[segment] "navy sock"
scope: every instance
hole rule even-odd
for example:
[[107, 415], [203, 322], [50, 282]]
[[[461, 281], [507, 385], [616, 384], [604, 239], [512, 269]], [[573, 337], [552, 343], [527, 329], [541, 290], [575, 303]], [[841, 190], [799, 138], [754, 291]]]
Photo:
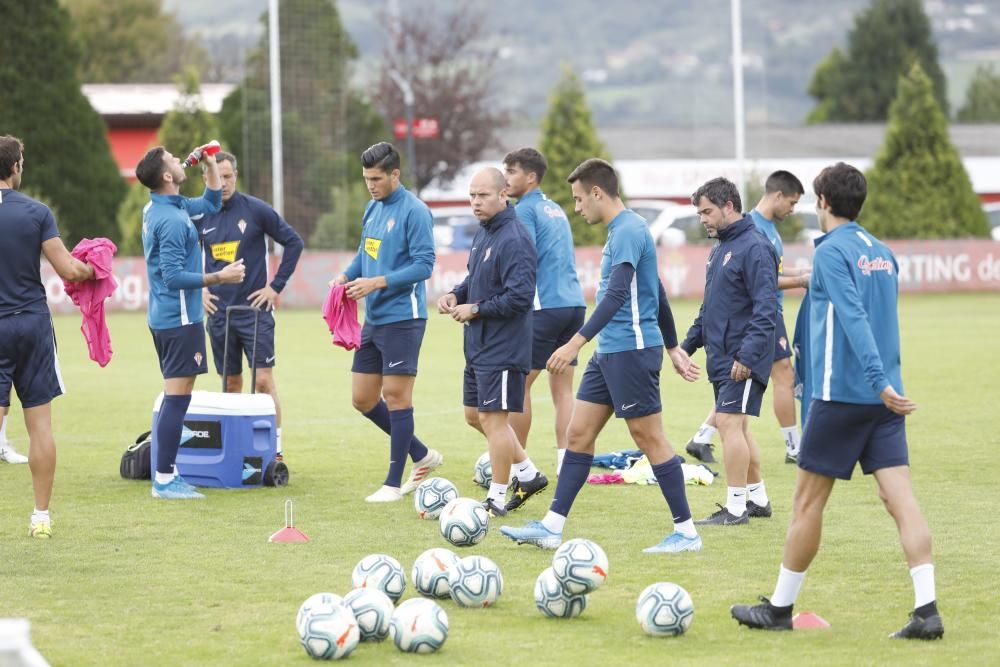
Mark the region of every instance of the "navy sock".
[[391, 424], [389, 469], [383, 485], [400, 488], [407, 455], [413, 436], [414, 427], [413, 408], [404, 409], [389, 411], [389, 415]]
[[936, 604], [936, 600], [914, 609], [914, 612], [919, 618], [926, 619], [939, 613]]
[[[392, 435], [391, 413], [387, 405], [384, 400], [380, 399], [378, 403], [369, 411], [362, 414], [371, 421], [381, 430], [387, 434]], [[412, 435], [413, 428], [411, 430], [411, 441], [408, 448], [409, 455], [414, 462], [421, 460], [427, 455], [428, 451], [426, 446], [418, 439]]]
[[157, 451], [156, 472], [167, 474], [172, 473], [180, 442], [183, 426], [184, 417], [191, 401], [191, 394], [184, 395], [164, 395], [156, 425], [157, 445]]
[[662, 463], [652, 466], [653, 471], [665, 499], [670, 509], [675, 524], [688, 520], [692, 516], [686, 496], [684, 477], [681, 465], [681, 457], [676, 456]]
[[589, 475], [594, 456], [590, 454], [579, 453], [567, 450], [565, 454], [560, 472], [554, 497], [549, 510], [563, 516], [568, 516], [570, 510], [577, 495], [584, 485]]

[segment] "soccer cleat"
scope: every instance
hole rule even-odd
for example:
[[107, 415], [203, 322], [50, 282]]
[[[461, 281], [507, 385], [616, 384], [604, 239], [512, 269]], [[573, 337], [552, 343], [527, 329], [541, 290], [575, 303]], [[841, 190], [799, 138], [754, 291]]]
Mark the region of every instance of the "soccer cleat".
[[549, 531], [540, 521], [531, 521], [522, 527], [501, 526], [500, 533], [519, 544], [531, 544], [542, 549], [555, 550], [562, 544], [562, 534]]
[[13, 445], [10, 441], [4, 441], [0, 446], [0, 460], [10, 464], [23, 464], [28, 462], [28, 458], [16, 451]]
[[155, 498], [168, 499], [193, 499], [204, 498], [205, 496], [197, 491], [190, 485], [183, 481], [179, 476], [175, 476], [169, 483], [163, 484], [158, 483], [154, 480], [152, 484], [151, 496]]
[[643, 553], [678, 553], [688, 551], [700, 551], [703, 545], [701, 537], [698, 535], [689, 538], [676, 530], [656, 545], [643, 549]]
[[443, 464], [444, 460], [442, 455], [434, 449], [428, 449], [427, 455], [419, 461], [414, 463], [409, 476], [405, 483], [400, 488], [401, 495], [407, 495], [413, 492], [422, 481], [427, 477], [429, 473]]
[[533, 479], [522, 484], [516, 477], [512, 480], [510, 488], [511, 493], [511, 497], [507, 502], [505, 508], [507, 512], [513, 511], [519, 509], [529, 498], [545, 489], [548, 485], [548, 480], [546, 476], [539, 471]]
[[395, 502], [402, 500], [402, 495], [399, 488], [392, 487], [383, 485], [379, 490], [365, 498], [366, 502], [376, 503]]
[[482, 506], [490, 517], [501, 517], [506, 516], [507, 510], [501, 507], [491, 499], [488, 498], [482, 502]]
[[797, 464], [797, 455], [786, 452], [785, 459], [785, 464]]
[[180, 474], [176, 473], [175, 474], [174, 480], [179, 483], [179, 485], [189, 491], [197, 492], [197, 488], [184, 480]]
[[695, 525], [745, 525], [749, 523], [749, 511], [744, 511], [742, 515], [738, 516], [732, 514], [725, 506], [717, 504], [720, 509], [705, 519], [695, 521]]
[[41, 521], [31, 525], [29, 531], [29, 535], [34, 538], [47, 539], [51, 538], [52, 534], [51, 521]]
[[940, 614], [934, 614], [926, 618], [922, 618], [912, 611], [909, 620], [900, 630], [890, 635], [890, 638], [901, 639], [935, 640], [943, 637], [944, 632], [942, 620]]
[[784, 607], [777, 607], [771, 604], [770, 599], [760, 595], [761, 604], [755, 605], [733, 605], [730, 609], [731, 615], [740, 625], [744, 625], [752, 629], [761, 629], [781, 631], [789, 631], [793, 629], [792, 606]]
[[692, 439], [687, 444], [685, 449], [688, 454], [705, 463], [713, 463], [717, 462], [713, 455], [713, 445], [709, 443], [700, 443], [696, 442]]
[[772, 515], [772, 507], [769, 501], [763, 506], [757, 504], [751, 500], [748, 499], [747, 504], [747, 512], [749, 517], [756, 518], [770, 518]]

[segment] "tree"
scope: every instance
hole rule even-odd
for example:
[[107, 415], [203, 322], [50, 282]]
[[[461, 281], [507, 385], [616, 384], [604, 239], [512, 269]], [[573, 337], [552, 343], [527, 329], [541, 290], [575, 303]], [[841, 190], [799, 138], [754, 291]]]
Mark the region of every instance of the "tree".
[[873, 0], [872, 5], [857, 16], [848, 40], [847, 53], [834, 49], [816, 69], [809, 87], [809, 94], [817, 100], [817, 106], [808, 117], [809, 122], [859, 122], [884, 120], [894, 96], [897, 79], [907, 72], [916, 61], [932, 80], [934, 94], [940, 106], [947, 112], [945, 76], [938, 62], [937, 47], [932, 37], [930, 23], [920, 0]]
[[581, 82], [574, 72], [567, 68], [551, 94], [548, 108], [542, 122], [542, 132], [539, 151], [547, 158], [548, 166], [544, 184], [547, 196], [559, 203], [569, 216], [575, 244], [583, 246], [604, 244], [606, 234], [603, 226], [591, 226], [581, 217], [574, 214], [575, 205], [566, 179], [579, 164], [589, 158], [598, 157], [611, 161], [607, 150], [597, 135]]
[[957, 121], [964, 123], [1000, 123], [1000, 73], [995, 73], [991, 65], [980, 65], [976, 70], [972, 80], [967, 88], [965, 102], [957, 115]]
[[143, 209], [150, 200], [150, 191], [138, 181], [129, 186], [128, 190], [118, 209], [116, 220], [119, 234], [118, 249], [119, 256], [140, 256], [144, 254], [141, 235]]
[[[158, 131], [159, 144], [172, 154], [183, 159], [196, 147], [218, 138], [218, 128], [215, 116], [204, 109], [201, 98], [199, 77], [195, 68], [190, 68], [174, 78], [179, 94], [173, 109], [165, 115]], [[187, 180], [181, 185], [181, 194], [191, 197], [201, 195], [205, 187], [200, 169], [187, 170]]]
[[873, 166], [867, 173], [869, 195], [859, 218], [874, 235], [887, 238], [930, 238], [988, 236], [989, 230], [980, 202], [972, 187], [959, 155], [949, 139], [946, 117], [935, 98], [931, 81], [917, 63], [900, 79], [897, 96], [890, 108], [886, 137]]
[[396, 72], [409, 82], [414, 94], [414, 118], [429, 117], [438, 120], [439, 134], [438, 138], [416, 139], [416, 183], [409, 185], [418, 192], [434, 180], [451, 181], [463, 167], [479, 159], [485, 150], [498, 147], [497, 132], [508, 124], [508, 116], [497, 101], [504, 80], [495, 73], [497, 50], [487, 38], [488, 15], [470, 3], [458, 3], [450, 13], [422, 6], [420, 11], [409, 11], [397, 18], [382, 16], [382, 22], [390, 27], [382, 64], [377, 98], [380, 111], [388, 121], [404, 118], [403, 96], [391, 73]]
[[104, 122], [82, 94], [74, 66], [78, 58], [71, 40], [69, 14], [54, 0], [36, 0], [32, 2], [5, 2], [2, 12], [4, 34], [16, 36], [0, 59], [0, 89], [4, 97], [0, 109], [0, 132], [20, 137], [25, 143], [25, 189], [39, 193], [59, 209], [61, 216], [58, 222], [64, 238], [71, 248], [83, 236], [116, 238], [115, 212], [125, 191], [125, 185], [109, 149]]

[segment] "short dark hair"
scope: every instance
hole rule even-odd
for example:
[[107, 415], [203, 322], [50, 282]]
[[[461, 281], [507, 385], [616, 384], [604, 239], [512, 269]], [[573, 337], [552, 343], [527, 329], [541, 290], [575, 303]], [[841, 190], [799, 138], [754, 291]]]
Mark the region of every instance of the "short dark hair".
[[18, 163], [21, 159], [23, 151], [23, 145], [21, 140], [11, 135], [0, 136], [0, 179], [7, 179], [13, 174], [13, 166]]
[[780, 191], [784, 196], [789, 197], [796, 194], [800, 195], [804, 194], [804, 188], [801, 182], [795, 175], [788, 171], [782, 170], [778, 170], [769, 175], [765, 182], [765, 193], [769, 194]]
[[735, 212], [742, 212], [742, 203], [739, 191], [735, 184], [727, 179], [722, 177], [718, 177], [708, 181], [699, 188], [692, 194], [691, 199], [692, 204], [697, 206], [703, 196], [720, 209], [724, 207], [727, 202], [732, 202]]
[[816, 177], [813, 182], [813, 188], [817, 197], [822, 196], [828, 204], [833, 215], [850, 220], [856, 220], [861, 210], [867, 195], [867, 182], [863, 173], [856, 168], [843, 162], [839, 162], [823, 169]]
[[166, 151], [163, 146], [158, 146], [149, 150], [140, 161], [135, 169], [135, 173], [137, 180], [150, 190], [155, 191], [161, 187], [163, 175], [167, 168], [163, 158]]
[[400, 168], [401, 160], [400, 155], [393, 145], [387, 142], [381, 142], [373, 145], [364, 151], [361, 156], [361, 161], [364, 168], [368, 169], [377, 168], [389, 173]]
[[[234, 171], [238, 171], [237, 158], [231, 153], [221, 150], [216, 153], [216, 159], [217, 163], [221, 163], [227, 161], [231, 163]], [[201, 162], [203, 173], [207, 171], [207, 163]]]
[[619, 181], [618, 176], [611, 164], [605, 160], [598, 158], [589, 158], [576, 167], [566, 180], [571, 184], [579, 181], [588, 189], [595, 185], [612, 197], [619, 198]]
[[534, 148], [526, 147], [509, 152], [503, 159], [503, 164], [508, 167], [518, 165], [526, 172], [535, 174], [538, 183], [541, 183], [548, 168], [547, 162], [543, 155]]

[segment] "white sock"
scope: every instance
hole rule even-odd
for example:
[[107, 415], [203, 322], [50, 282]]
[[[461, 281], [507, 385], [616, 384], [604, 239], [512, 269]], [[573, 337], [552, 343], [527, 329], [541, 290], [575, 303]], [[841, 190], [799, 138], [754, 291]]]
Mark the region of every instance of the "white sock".
[[689, 538], [697, 537], [697, 532], [692, 518], [687, 519], [689, 520], [674, 524], [674, 530]]
[[283, 450], [282, 449], [282, 431], [281, 427], [276, 427], [276, 451], [277, 455], [282, 455]]
[[560, 473], [566, 450], [557, 448], [557, 454], [556, 475], [558, 476]]
[[759, 482], [747, 485], [747, 497], [749, 500], [762, 507], [766, 506], [769, 502], [765, 487], [763, 480]]
[[781, 427], [780, 429], [783, 439], [785, 442], [787, 451], [790, 455], [797, 456], [800, 448], [801, 433], [797, 424], [790, 427]]
[[527, 458], [522, 462], [514, 464], [516, 471], [514, 476], [520, 481], [525, 481], [525, 482], [533, 480], [538, 473], [537, 469], [529, 457], [525, 457]]
[[697, 443], [706, 444], [710, 444], [717, 431], [717, 428], [705, 422], [701, 426], [693, 437], [692, 440]]
[[34, 526], [42, 522], [49, 522], [50, 520], [49, 510], [40, 510], [35, 508], [31, 516], [31, 525]]
[[0, 419], [0, 446], [6, 442], [6, 416], [2, 416]]
[[541, 522], [545, 528], [551, 532], [561, 534], [563, 530], [567, 517], [549, 510]]
[[157, 484], [164, 485], [170, 483], [174, 479], [175, 475], [173, 472], [169, 473], [161, 473], [157, 471], [155, 474], [155, 481]]
[[487, 498], [493, 501], [502, 508], [506, 503], [505, 497], [508, 486], [508, 484], [502, 484], [494, 482], [491, 482], [488, 492]]
[[805, 577], [806, 572], [795, 572], [787, 569], [782, 565], [780, 569], [779, 575], [775, 590], [770, 601], [773, 606], [782, 607], [792, 606], [796, 600]]
[[918, 608], [936, 600], [934, 573], [934, 565], [930, 563], [910, 568], [910, 574], [913, 582], [915, 597], [915, 601], [914, 608]]
[[747, 508], [746, 501], [747, 488], [743, 487], [735, 487], [729, 486], [727, 489], [727, 496], [726, 509], [733, 515], [738, 517], [744, 514]]

